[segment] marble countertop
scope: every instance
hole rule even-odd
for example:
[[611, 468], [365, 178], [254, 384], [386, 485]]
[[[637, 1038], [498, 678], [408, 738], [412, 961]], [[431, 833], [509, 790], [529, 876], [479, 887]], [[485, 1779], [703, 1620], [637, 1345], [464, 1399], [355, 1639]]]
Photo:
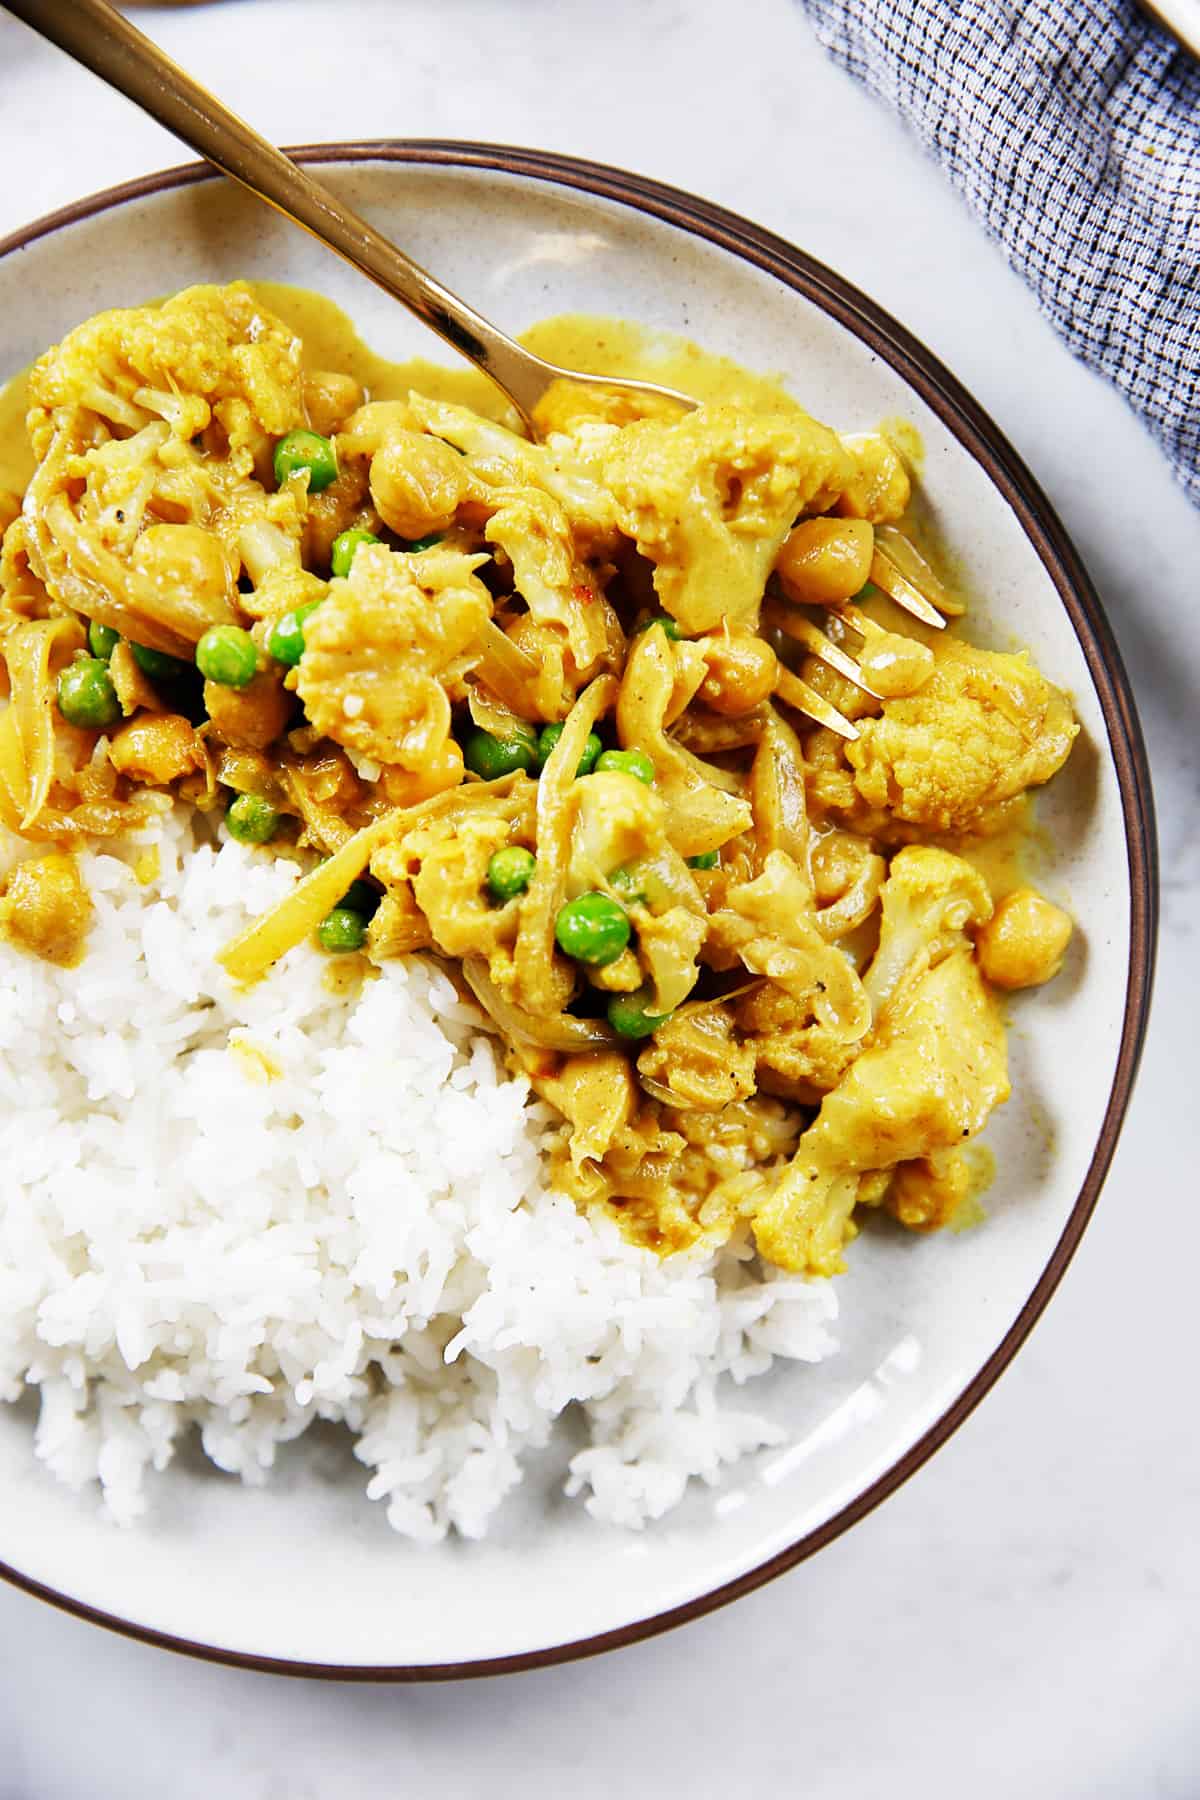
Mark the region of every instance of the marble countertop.
[[[828, 63], [790, 0], [742, 0], [735, 11], [698, 0], [650, 0], [623, 8], [568, 0], [229, 0], [223, 5], [139, 8], [144, 27], [279, 142], [385, 135], [483, 138], [535, 145], [614, 162], [697, 191], [778, 231], [859, 283], [945, 359], [1005, 430], [1051, 494], [1100, 589], [1135, 681], [1161, 810], [1164, 916], [1158, 991], [1139, 1087], [1102, 1204], [1055, 1302], [1011, 1370], [945, 1449], [884, 1506], [812, 1561], [729, 1610], [617, 1656], [507, 1680], [407, 1690], [346, 1688], [248, 1675], [186, 1661], [100, 1632], [9, 1589], [0, 1589], [0, 1800], [334, 1800], [357, 1793], [593, 1796], [803, 1793], [807, 1800], [957, 1796], [965, 1787], [978, 1800], [1193, 1800], [1199, 1791], [1200, 1439], [1194, 1429], [1192, 1267], [1200, 1257], [1191, 1000], [1200, 976], [1199, 611], [1200, 523], [1123, 402], [1069, 358], [957, 198], [896, 122]], [[0, 234], [84, 192], [183, 159], [174, 141], [0, 15]], [[722, 1707], [731, 1724], [724, 1739], [702, 1727]]]

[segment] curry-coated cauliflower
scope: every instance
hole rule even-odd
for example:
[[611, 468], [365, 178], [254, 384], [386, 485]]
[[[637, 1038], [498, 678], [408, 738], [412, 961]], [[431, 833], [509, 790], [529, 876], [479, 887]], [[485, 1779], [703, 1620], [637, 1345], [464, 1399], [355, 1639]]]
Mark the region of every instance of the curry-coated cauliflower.
[[239, 620], [238, 580], [243, 569], [257, 588], [268, 567], [300, 568], [305, 500], [295, 484], [269, 494], [258, 477], [267, 475], [272, 439], [305, 422], [298, 339], [261, 307], [245, 284], [189, 289], [163, 304], [103, 313], [79, 327], [40, 360], [30, 376], [28, 426], [38, 465], [27, 490], [19, 533], [30, 568], [53, 600], [152, 649], [186, 657], [208, 626]]
[[524, 600], [536, 624], [558, 628], [569, 649], [574, 668], [583, 679], [596, 671], [609, 652], [612, 640], [609, 625], [610, 611], [594, 576], [578, 554], [567, 514], [561, 504], [541, 489], [529, 487], [504, 492], [485, 529], [486, 540], [502, 551], [510, 562], [515, 590]]
[[967, 941], [966, 932], [986, 925], [993, 915], [992, 901], [984, 879], [967, 860], [932, 846], [908, 846], [894, 856], [881, 891], [881, 917], [879, 943], [863, 981], [877, 1020], [887, 1005], [911, 983]]
[[824, 1098], [817, 1119], [802, 1136], [794, 1158], [773, 1193], [754, 1215], [754, 1231], [762, 1255], [786, 1268], [826, 1275], [839, 1272], [861, 1177], [958, 1147], [982, 1128], [992, 1110], [1009, 1096], [1005, 1029], [997, 1004], [981, 975], [971, 950], [964, 946], [953, 952], [896, 996], [870, 1046], [857, 1057], [838, 1086]]
[[616, 503], [619, 527], [654, 565], [654, 584], [661, 604], [691, 636], [756, 614], [768, 575], [797, 514], [812, 502], [831, 503], [849, 471], [846, 454], [836, 434], [800, 412], [757, 414], [731, 406], [701, 406], [683, 419], [637, 421], [614, 434], [604, 461], [605, 481]]
[[348, 577], [330, 582], [329, 596], [305, 622], [305, 649], [296, 671], [296, 686], [312, 727], [362, 757], [416, 772], [433, 765], [446, 749], [451, 723], [451, 707], [445, 684], [459, 677], [471, 663], [469, 653], [491, 613], [491, 598], [473, 572], [487, 558], [434, 549], [415, 555], [394, 552], [381, 545], [363, 545], [354, 558]]
[[1043, 677], [1025, 655], [991, 652], [951, 639], [938, 646], [932, 675], [915, 694], [885, 701], [880, 716], [859, 722], [859, 737], [844, 750], [858, 794], [869, 806], [907, 823], [938, 833], [961, 834], [987, 828], [989, 816], [1004, 802], [1050, 779], [1064, 763], [1078, 730], [1068, 696]]
[[772, 983], [765, 981], [736, 1002], [735, 1019], [744, 1042], [754, 1053], [757, 1085], [764, 1091], [808, 1106], [816, 1103], [820, 1096], [836, 1086], [861, 1048], [861, 1043], [835, 1034], [816, 1020], [812, 1007]]
[[590, 449], [577, 439], [558, 436], [550, 443], [534, 444], [498, 423], [464, 407], [432, 400], [413, 392], [408, 398], [409, 415], [423, 430], [452, 445], [462, 454], [479, 505], [490, 511], [489, 493], [516, 488], [541, 489], [561, 506], [581, 548], [592, 550], [617, 540], [613, 501], [600, 479], [601, 451], [616, 434], [615, 426], [590, 426], [590, 435], [599, 441]]
[[28, 427], [35, 452], [41, 458], [65, 416], [78, 409], [105, 422], [118, 434], [133, 433], [155, 420], [166, 420], [174, 436], [190, 440], [216, 420], [247, 473], [258, 434], [276, 437], [304, 424], [300, 341], [259, 303], [245, 282], [224, 287], [198, 286], [185, 290], [160, 305], [103, 312], [77, 328], [36, 362], [30, 378]]

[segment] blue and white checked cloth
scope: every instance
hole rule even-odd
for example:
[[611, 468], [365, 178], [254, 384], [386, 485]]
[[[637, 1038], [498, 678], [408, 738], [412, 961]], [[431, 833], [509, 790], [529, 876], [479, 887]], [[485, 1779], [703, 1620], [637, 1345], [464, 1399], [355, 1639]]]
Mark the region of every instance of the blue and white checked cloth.
[[1115, 383], [1159, 440], [1191, 500], [1200, 505], [1200, 66], [1126, 0], [800, 0], [822, 41], [839, 62], [902, 113], [951, 176], [1075, 355]]

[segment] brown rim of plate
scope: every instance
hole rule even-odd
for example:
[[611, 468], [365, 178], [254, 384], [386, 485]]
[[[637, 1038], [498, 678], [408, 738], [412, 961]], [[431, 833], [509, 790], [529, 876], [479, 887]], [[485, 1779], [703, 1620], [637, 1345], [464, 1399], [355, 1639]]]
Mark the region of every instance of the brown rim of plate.
[[[969, 393], [926, 347], [860, 291], [808, 254], [736, 215], [678, 189], [594, 162], [518, 147], [436, 140], [373, 140], [298, 147], [290, 153], [306, 164], [379, 162], [431, 167], [470, 168], [533, 179], [623, 204], [712, 243], [769, 274], [835, 319], [902, 375], [974, 457], [1012, 508], [1045, 567], [1071, 620], [1099, 697], [1118, 780], [1128, 855], [1131, 913], [1130, 964], [1119, 1054], [1110, 1097], [1089, 1169], [1062, 1235], [1028, 1300], [996, 1350], [943, 1415], [885, 1474], [818, 1528], [747, 1573], [667, 1611], [591, 1637], [520, 1654], [452, 1664], [401, 1666], [346, 1666], [293, 1662], [200, 1644], [121, 1619], [53, 1590], [0, 1562], [0, 1577], [69, 1613], [151, 1645], [254, 1671], [344, 1681], [427, 1681], [509, 1673], [548, 1666], [623, 1647], [704, 1615], [779, 1576], [835, 1539], [912, 1476], [966, 1418], [1013, 1358], [1049, 1301], [1081, 1239], [1111, 1162], [1141, 1055], [1153, 978], [1158, 910], [1157, 853], [1149, 766], [1130, 684], [1101, 603], [1061, 522], [1022, 459]], [[131, 181], [57, 210], [0, 241], [0, 257], [20, 251], [37, 240], [124, 204], [217, 176], [207, 165], [195, 162]]]

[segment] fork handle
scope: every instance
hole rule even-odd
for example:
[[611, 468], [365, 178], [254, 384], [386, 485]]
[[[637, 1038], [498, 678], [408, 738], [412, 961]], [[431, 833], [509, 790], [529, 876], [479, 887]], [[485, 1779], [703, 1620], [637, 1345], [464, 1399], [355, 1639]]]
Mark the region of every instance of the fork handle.
[[484, 371], [505, 392], [525, 418], [558, 372], [514, 341], [408, 257], [352, 209], [218, 101], [105, 0], [3, 0], [7, 10], [134, 103], [207, 160], [339, 254]]

